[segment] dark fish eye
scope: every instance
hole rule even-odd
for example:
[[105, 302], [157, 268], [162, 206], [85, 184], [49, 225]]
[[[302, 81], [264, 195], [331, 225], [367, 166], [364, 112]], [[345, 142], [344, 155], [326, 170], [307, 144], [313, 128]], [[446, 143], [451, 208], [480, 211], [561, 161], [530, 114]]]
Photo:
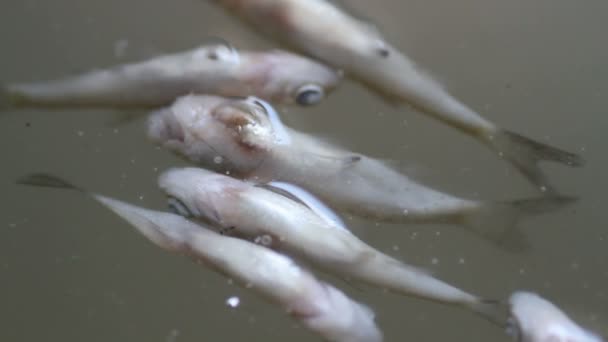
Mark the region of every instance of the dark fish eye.
[[313, 84], [308, 84], [310, 85], [305, 85], [301, 87], [297, 90], [295, 99], [297, 104], [304, 106], [314, 105], [319, 103], [325, 97], [324, 90], [320, 86]]
[[195, 216], [192, 213], [184, 203], [180, 200], [174, 197], [170, 196], [169, 196], [167, 200], [169, 210], [173, 213], [182, 216], [189, 218], [187, 217], [191, 217]]

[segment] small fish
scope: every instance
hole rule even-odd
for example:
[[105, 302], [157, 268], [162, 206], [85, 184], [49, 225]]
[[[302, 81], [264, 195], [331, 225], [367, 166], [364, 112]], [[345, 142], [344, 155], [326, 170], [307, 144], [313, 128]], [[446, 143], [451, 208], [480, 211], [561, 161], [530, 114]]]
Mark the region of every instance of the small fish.
[[[403, 295], [417, 297], [441, 303], [466, 308], [499, 325], [506, 325], [506, 311], [494, 301], [486, 300], [457, 288], [432, 276], [427, 272], [399, 261], [375, 249], [359, 239], [337, 221], [281, 194], [223, 175], [197, 168], [175, 168], [162, 173], [159, 178], [159, 187], [169, 196], [171, 204], [179, 203], [179, 213], [187, 212], [187, 216], [199, 218], [223, 229], [229, 229], [233, 233], [303, 259], [313, 265], [345, 278], [356, 280]], [[300, 191], [281, 183], [280, 188], [291, 192], [291, 196], [298, 196]]]
[[601, 337], [582, 328], [572, 321], [568, 316], [552, 303], [536, 294], [524, 291], [515, 293], [509, 298], [511, 315], [510, 322], [507, 332], [518, 342], [601, 342], [605, 341]]
[[259, 31], [295, 49], [320, 60], [333, 67], [344, 71], [345, 75], [354, 78], [391, 102], [398, 104], [408, 104], [417, 110], [459, 130], [478, 140], [514, 166], [533, 184], [545, 193], [556, 193], [544, 173], [537, 164], [541, 161], [551, 161], [570, 166], [581, 166], [585, 163], [580, 156], [530, 139], [502, 128], [486, 119], [454, 97], [404, 54], [384, 40], [380, 33], [370, 25], [353, 17], [327, 0], [211, 0], [216, 4], [250, 24]]
[[133, 225], [135, 229], [155, 244], [168, 251], [187, 255], [231, 279], [235, 280], [270, 301], [280, 306], [302, 325], [329, 341], [344, 342], [382, 342], [382, 334], [375, 323], [373, 310], [347, 297], [343, 292], [328, 284], [318, 280], [309, 272], [296, 264], [292, 259], [261, 246], [236, 238], [219, 235], [208, 228], [192, 222], [179, 215], [141, 208], [106, 196], [88, 192], [52, 175], [44, 174], [32, 174], [19, 180], [18, 183], [37, 186], [72, 189], [85, 193]]
[[191, 93], [212, 94], [241, 97], [255, 94], [260, 97], [277, 103], [294, 104], [305, 106], [317, 104], [338, 84], [340, 77], [336, 72], [324, 65], [304, 57], [280, 50], [273, 50], [256, 52], [246, 51], [238, 51], [228, 45], [220, 44], [199, 47], [193, 50], [158, 57], [148, 60], [90, 72], [64, 79], [34, 83], [10, 84], [0, 88], [0, 107], [57, 107], [62, 108], [79, 107], [122, 108], [150, 108], [169, 104], [178, 97]]
[[276, 113], [268, 103], [253, 97], [243, 100], [230, 100], [208, 96], [187, 96], [179, 99], [171, 106], [152, 114], [148, 122], [148, 135], [153, 142], [162, 145], [196, 163], [219, 172], [227, 172], [234, 176], [261, 183], [279, 181], [294, 184], [312, 193], [335, 210], [378, 221], [401, 223], [449, 223], [463, 225], [471, 232], [508, 249], [525, 249], [525, 243], [518, 232], [512, 229], [520, 218], [559, 209], [576, 200], [570, 197], [544, 197], [503, 202], [490, 202], [460, 198], [434, 189], [419, 183], [378, 160], [328, 144], [311, 135], [296, 131], [282, 124]]

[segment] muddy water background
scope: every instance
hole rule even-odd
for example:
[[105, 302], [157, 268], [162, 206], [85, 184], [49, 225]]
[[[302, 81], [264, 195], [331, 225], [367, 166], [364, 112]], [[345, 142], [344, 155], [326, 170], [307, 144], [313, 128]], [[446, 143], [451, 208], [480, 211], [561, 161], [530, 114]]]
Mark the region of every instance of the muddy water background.
[[[532, 249], [525, 253], [505, 253], [451, 226], [397, 226], [351, 221], [354, 231], [376, 247], [407, 261], [431, 268], [441, 278], [489, 297], [503, 297], [515, 289], [535, 289], [564, 307], [583, 323], [608, 334], [608, 256], [605, 205], [607, 157], [604, 139], [608, 67], [605, 37], [608, 3], [601, 0], [572, 1], [562, 0], [514, 1], [362, 0], [349, 2], [348, 7], [377, 23], [386, 36], [443, 82], [454, 94], [495, 121], [518, 132], [584, 154], [589, 166], [579, 170], [546, 166], [554, 182], [566, 193], [580, 195], [580, 203], [568, 210], [526, 221], [522, 225]], [[158, 170], [185, 163], [145, 142], [142, 119], [124, 125], [112, 126], [119, 113], [108, 111], [30, 111], [11, 112], [0, 118], [1, 179], [0, 262], [0, 341], [307, 341], [316, 339], [276, 309], [183, 257], [165, 253], [132, 231], [131, 227], [95, 203], [76, 194], [12, 185], [17, 176], [36, 171], [50, 171], [102, 193], [151, 207], [164, 208], [163, 199], [154, 185]], [[212, 36], [221, 36], [244, 48], [271, 46], [204, 1], [112, 0], [102, 2], [19, 0], [5, 0], [0, 19], [2, 48], [0, 79], [6, 81], [45, 79], [171, 51], [191, 48]], [[535, 193], [517, 174], [472, 140], [411, 111], [393, 109], [355, 85], [347, 83], [322, 105], [310, 110], [290, 109], [284, 116], [287, 123], [370, 155], [398, 161], [403, 169], [430, 184], [461, 195], [491, 199], [523, 197]], [[387, 341], [508, 341], [496, 328], [464, 312], [359, 286], [337, 283], [374, 308]], [[241, 305], [233, 310], [224, 303], [233, 294], [241, 298]], [[119, 41], [129, 42], [125, 51], [114, 49]]]

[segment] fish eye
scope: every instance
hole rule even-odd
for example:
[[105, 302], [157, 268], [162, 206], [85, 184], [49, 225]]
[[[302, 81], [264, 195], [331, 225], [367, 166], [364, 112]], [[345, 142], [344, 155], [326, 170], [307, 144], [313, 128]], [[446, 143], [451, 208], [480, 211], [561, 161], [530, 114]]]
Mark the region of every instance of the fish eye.
[[318, 104], [325, 96], [323, 88], [315, 84], [309, 84], [301, 87], [296, 91], [296, 95], [295, 97], [296, 101], [299, 105], [306, 106]]
[[170, 196], [167, 199], [168, 207], [171, 212], [175, 214], [189, 218], [194, 216], [192, 213], [184, 203], [180, 200], [174, 197]]

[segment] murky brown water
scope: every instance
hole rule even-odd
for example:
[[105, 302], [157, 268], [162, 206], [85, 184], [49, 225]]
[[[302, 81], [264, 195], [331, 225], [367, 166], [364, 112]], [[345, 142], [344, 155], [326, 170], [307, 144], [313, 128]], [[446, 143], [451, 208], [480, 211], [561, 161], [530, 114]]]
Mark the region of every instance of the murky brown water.
[[[370, 1], [359, 0], [347, 5], [363, 17], [372, 18], [393, 42], [434, 74], [457, 96], [493, 120], [516, 131], [583, 154], [589, 165], [577, 171], [548, 165], [553, 181], [566, 193], [579, 195], [582, 201], [570, 210], [528, 220], [522, 226], [533, 248], [523, 255], [502, 252], [452, 226], [390, 226], [358, 221], [350, 223], [355, 231], [374, 246], [408, 261], [432, 268], [441, 278], [490, 297], [503, 297], [516, 289], [532, 289], [557, 302], [585, 325], [608, 334], [608, 236], [604, 203], [608, 160], [605, 145], [608, 50], [605, 38], [608, 4], [605, 0], [481, 1], [396, 0]], [[158, 171], [183, 162], [145, 142], [141, 120], [114, 128], [115, 111], [67, 111], [47, 112], [31, 110], [0, 116], [0, 150], [2, 154], [3, 204], [0, 231], [0, 341], [306, 341], [316, 339], [274, 308], [185, 258], [163, 252], [135, 233], [129, 225], [92, 201], [76, 194], [12, 185], [15, 178], [30, 172], [49, 171], [108, 195], [151, 207], [164, 208], [164, 201], [154, 184]], [[241, 47], [270, 46], [204, 1], [77, 1], [5, 0], [0, 17], [2, 52], [0, 79], [8, 81], [45, 79], [170, 51], [190, 48], [213, 36], [221, 36]], [[442, 189], [463, 195], [491, 199], [523, 197], [534, 193], [521, 177], [472, 140], [418, 114], [392, 109], [357, 86], [347, 83], [322, 105], [311, 110], [289, 109], [284, 118], [289, 125], [330, 138], [348, 147], [381, 158], [399, 160], [417, 176]], [[374, 307], [387, 341], [509, 341], [496, 328], [462, 311], [341, 283], [355, 297]], [[115, 57], [115, 44], [122, 40], [129, 42], [124, 57]], [[241, 297], [241, 305], [233, 310], [224, 303], [233, 294]]]

